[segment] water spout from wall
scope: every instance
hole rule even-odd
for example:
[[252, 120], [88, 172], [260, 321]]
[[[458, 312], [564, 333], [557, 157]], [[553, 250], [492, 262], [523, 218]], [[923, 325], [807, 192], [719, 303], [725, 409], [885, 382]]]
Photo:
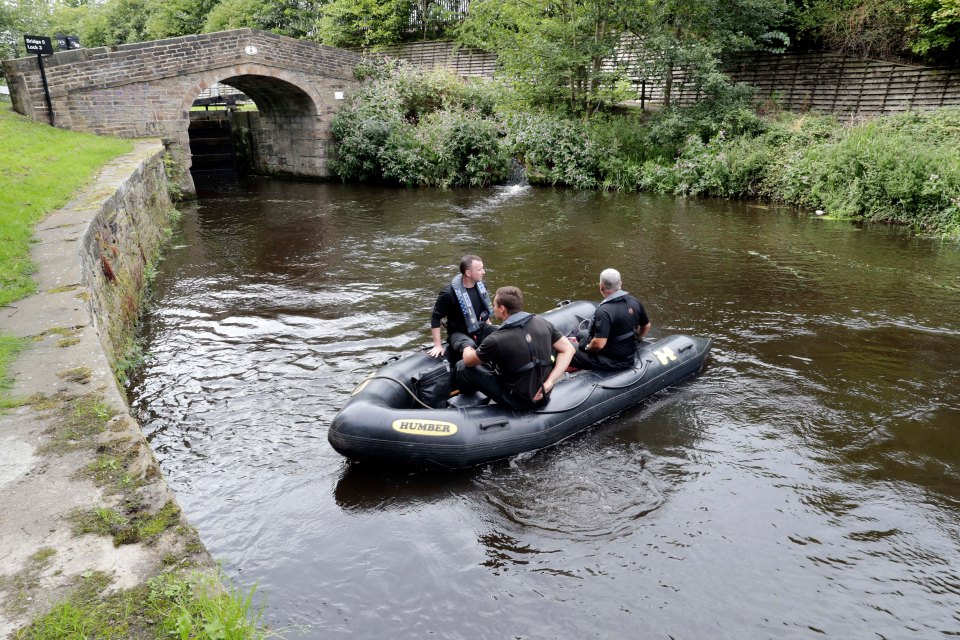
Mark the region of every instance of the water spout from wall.
[[529, 186], [525, 165], [517, 160], [516, 158], [512, 158], [510, 162], [510, 170], [506, 184], [508, 186]]

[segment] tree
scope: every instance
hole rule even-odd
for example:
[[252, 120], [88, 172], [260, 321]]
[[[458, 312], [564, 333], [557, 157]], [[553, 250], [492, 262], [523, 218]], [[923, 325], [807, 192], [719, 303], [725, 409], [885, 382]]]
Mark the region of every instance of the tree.
[[150, 15], [145, 24], [146, 33], [149, 39], [159, 39], [201, 33], [209, 12], [217, 5], [218, 0], [159, 0], [152, 8]]
[[531, 103], [563, 109], [573, 114], [587, 113], [614, 99], [617, 92], [618, 71], [605, 68], [603, 62], [613, 55], [620, 39], [622, 20], [620, 14], [631, 2], [613, 3], [603, 0], [530, 0], [522, 3], [509, 0], [478, 0], [471, 5], [470, 13], [458, 33], [460, 43], [496, 51], [503, 73], [522, 98]]
[[666, 98], [669, 102], [673, 70], [679, 66], [705, 78], [714, 78], [718, 55], [755, 46], [782, 20], [787, 8], [785, 0], [620, 0], [616, 2], [589, 0], [477, 0], [460, 31], [460, 42], [497, 51], [504, 73], [513, 80], [519, 92], [535, 103], [564, 104], [572, 113], [587, 113], [624, 97], [623, 88], [630, 85], [627, 68], [639, 64], [645, 73], [664, 78]]
[[25, 56], [26, 52], [23, 43], [23, 34], [38, 35], [48, 35], [50, 23], [50, 8], [46, 0], [0, 0], [0, 59], [4, 59]]
[[663, 78], [665, 105], [670, 107], [674, 69], [681, 68], [704, 89], [716, 83], [720, 57], [726, 54], [758, 48], [768, 48], [772, 40], [787, 41], [787, 35], [774, 30], [783, 22], [788, 7], [784, 0], [648, 0], [633, 4], [633, 10], [624, 15], [624, 29], [634, 37], [624, 41], [624, 45], [648, 72], [650, 76]]
[[324, 44], [341, 47], [390, 45], [401, 42], [410, 28], [411, 13], [415, 6], [414, 0], [332, 0], [322, 7], [318, 30], [319, 40]]
[[450, 5], [450, 3], [439, 0], [415, 0], [412, 2], [409, 29], [405, 38], [418, 37], [425, 40], [431, 38], [445, 38], [451, 35], [467, 15], [467, 3]]
[[311, 0], [222, 0], [210, 10], [206, 18], [202, 32], [212, 32], [240, 28], [250, 28], [264, 30], [292, 37], [310, 37], [315, 34], [319, 3]]
[[910, 35], [910, 48], [919, 55], [929, 57], [940, 55], [947, 59], [956, 57], [948, 55], [960, 46], [960, 0], [909, 0], [908, 4], [912, 12], [912, 20], [909, 31]]
[[12, 7], [4, 1], [0, 3], [0, 59], [4, 59], [16, 57], [16, 53], [14, 46], [16, 35], [13, 12]]
[[82, 25], [88, 20], [91, 13], [96, 11], [97, 7], [87, 4], [72, 4], [62, 3], [54, 7], [52, 13], [50, 21], [50, 29], [53, 34], [57, 34], [76, 35], [81, 37], [81, 46], [89, 46], [82, 37]]
[[84, 16], [80, 26], [81, 43], [86, 47], [91, 47], [147, 41], [146, 23], [149, 17], [150, 6], [147, 0], [109, 0]]

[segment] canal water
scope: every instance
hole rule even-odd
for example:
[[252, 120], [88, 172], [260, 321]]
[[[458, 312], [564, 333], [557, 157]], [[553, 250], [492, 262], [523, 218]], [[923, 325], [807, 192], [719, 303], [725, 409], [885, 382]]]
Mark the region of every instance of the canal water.
[[[130, 401], [188, 518], [237, 585], [258, 585], [269, 623], [290, 638], [940, 638], [960, 633], [960, 249], [893, 229], [830, 221], [763, 204], [511, 187], [470, 190], [407, 190], [260, 180], [207, 187], [189, 206], [160, 272], [142, 333], [149, 356], [129, 388]], [[565, 299], [596, 299], [598, 272], [614, 266], [650, 313], [653, 337], [685, 332], [714, 338], [713, 353], [702, 374], [553, 448], [475, 469], [448, 473], [400, 472], [349, 464], [327, 444], [328, 425], [353, 388], [389, 357], [427, 344], [432, 303], [465, 252], [483, 256], [489, 286], [521, 286], [529, 310], [542, 311]]]

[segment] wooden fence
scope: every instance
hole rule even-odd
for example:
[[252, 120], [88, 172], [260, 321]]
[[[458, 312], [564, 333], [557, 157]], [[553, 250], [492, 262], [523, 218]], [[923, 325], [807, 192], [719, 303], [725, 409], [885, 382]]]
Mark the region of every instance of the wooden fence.
[[[960, 107], [960, 68], [925, 67], [859, 58], [853, 56], [824, 52], [783, 54], [761, 53], [738, 56], [727, 60], [724, 69], [732, 80], [756, 86], [758, 101], [772, 100], [786, 111], [807, 111], [835, 114], [843, 118], [877, 115], [945, 107]], [[387, 54], [426, 68], [445, 67], [464, 77], [493, 77], [496, 71], [496, 57], [494, 53], [473, 49], [457, 49], [453, 43], [445, 41], [430, 41], [406, 44], [386, 50]], [[697, 87], [681, 68], [674, 71], [672, 98], [678, 104], [691, 104], [702, 97]], [[644, 78], [634, 75], [632, 79], [637, 90], [637, 100], [658, 105], [663, 102], [663, 80], [654, 78]]]
[[925, 67], [859, 58], [854, 56], [823, 52], [775, 55], [745, 56], [730, 60], [725, 69], [732, 79], [757, 87], [759, 98], [771, 98], [784, 108], [793, 111], [809, 110], [846, 117], [858, 115], [874, 115], [960, 106], [960, 68]]
[[444, 67], [450, 69], [462, 77], [483, 77], [492, 78], [495, 72], [497, 58], [496, 54], [478, 49], [464, 48], [458, 48], [450, 41], [427, 41], [410, 43], [389, 48], [379, 51], [387, 56], [405, 60], [411, 63], [424, 68]]

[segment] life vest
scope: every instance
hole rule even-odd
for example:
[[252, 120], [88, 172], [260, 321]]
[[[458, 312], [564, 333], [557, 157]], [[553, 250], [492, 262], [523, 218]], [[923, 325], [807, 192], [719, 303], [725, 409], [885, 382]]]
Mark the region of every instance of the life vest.
[[478, 333], [480, 329], [480, 325], [488, 319], [493, 313], [493, 307], [485, 287], [481, 281], [477, 281], [475, 285], [481, 301], [485, 309], [481, 314], [478, 320], [468, 293], [462, 282], [463, 276], [459, 274], [452, 279], [451, 283], [452, 289], [463, 313], [467, 328], [467, 333], [471, 335]]
[[[541, 381], [539, 384], [539, 391], [544, 391], [543, 386], [543, 380], [545, 380], [543, 373], [543, 367], [552, 367], [553, 362], [549, 357], [545, 358], [539, 358], [536, 352], [532, 345], [532, 336], [526, 333], [525, 326], [535, 315], [525, 312], [517, 312], [504, 321], [497, 330], [499, 331], [508, 330], [512, 328], [518, 328], [524, 332], [524, 342], [527, 346], [531, 361], [511, 373], [516, 374], [522, 373], [534, 368], [537, 369], [538, 377]], [[544, 397], [538, 405], [544, 403], [548, 394], [544, 392]]]
[[[621, 290], [610, 295], [598, 304], [598, 308], [604, 304], [616, 302], [627, 302], [626, 298], [629, 294], [626, 292]], [[637, 336], [635, 327], [629, 332], [615, 336], [608, 337], [608, 343], [618, 343]], [[593, 337], [594, 328], [591, 326], [591, 337]]]

